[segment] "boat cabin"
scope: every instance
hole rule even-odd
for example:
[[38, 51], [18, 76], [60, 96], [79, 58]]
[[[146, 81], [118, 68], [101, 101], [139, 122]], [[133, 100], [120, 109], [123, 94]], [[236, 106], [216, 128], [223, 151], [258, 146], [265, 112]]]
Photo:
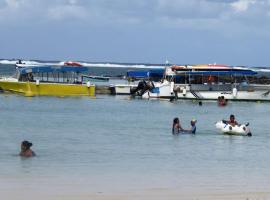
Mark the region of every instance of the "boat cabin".
[[246, 82], [247, 84], [250, 80], [254, 79], [254, 75], [258, 74], [257, 73], [257, 72], [247, 69], [234, 68], [232, 67], [221, 65], [223, 66], [216, 67], [207, 66], [209, 67], [194, 66], [175, 66], [168, 68], [166, 68], [166, 74], [165, 78], [169, 81], [173, 81], [178, 84], [201, 84], [205, 85], [212, 84], [212, 85], [217, 84], [223, 84], [242, 83]]
[[33, 82], [37, 81], [44, 82], [58, 83], [77, 84], [81, 84], [86, 82], [84, 79], [84, 75], [88, 73], [89, 68], [80, 66], [40, 66], [36, 67], [18, 68], [16, 74], [16, 78], [17, 78], [19, 82], [28, 82], [26, 81]]

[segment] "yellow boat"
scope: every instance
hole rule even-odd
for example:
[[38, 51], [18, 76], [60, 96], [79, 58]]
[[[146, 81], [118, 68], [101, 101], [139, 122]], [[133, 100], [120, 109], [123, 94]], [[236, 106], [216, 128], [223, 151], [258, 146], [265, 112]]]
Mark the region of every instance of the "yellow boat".
[[75, 66], [59, 66], [55, 67], [43, 66], [38, 67], [18, 68], [16, 74], [14, 78], [4, 78], [0, 79], [0, 88], [4, 91], [12, 92], [21, 94], [27, 96], [95, 96], [95, 85], [84, 79], [84, 76], [80, 74], [86, 71], [89, 69], [85, 67]]

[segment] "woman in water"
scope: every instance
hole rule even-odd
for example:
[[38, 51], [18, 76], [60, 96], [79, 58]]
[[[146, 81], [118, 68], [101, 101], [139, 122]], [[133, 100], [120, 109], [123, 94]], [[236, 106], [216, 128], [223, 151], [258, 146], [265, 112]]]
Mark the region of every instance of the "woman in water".
[[35, 152], [31, 150], [31, 146], [33, 145], [31, 142], [27, 141], [23, 141], [21, 144], [21, 151], [19, 155], [23, 157], [31, 157], [37, 155], [34, 153]]

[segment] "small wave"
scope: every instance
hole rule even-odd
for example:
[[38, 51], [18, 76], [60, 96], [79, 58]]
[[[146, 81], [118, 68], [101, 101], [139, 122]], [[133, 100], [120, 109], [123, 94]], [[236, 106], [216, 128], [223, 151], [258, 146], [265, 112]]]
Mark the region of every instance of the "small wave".
[[121, 64], [105, 63], [80, 63], [84, 66], [89, 67], [97, 67], [114, 68], [140, 68], [138, 69], [153, 68], [162, 69], [165, 67], [163, 66], [158, 66], [158, 65], [156, 66], [152, 65], [136, 64]]
[[[83, 66], [88, 67], [107, 68], [134, 68], [143, 69], [147, 68], [162, 69], [165, 67], [161, 65], [141, 64], [137, 64], [127, 63], [129, 64], [121, 63], [100, 63], [82, 62], [77, 62], [79, 63]], [[58, 66], [65, 65], [63, 64], [67, 61], [53, 62], [40, 61], [25, 60], [20, 61], [27, 66], [42, 66], [47, 65], [54, 66]], [[17, 60], [0, 60], [0, 64], [9, 65], [14, 65], [19, 61]]]

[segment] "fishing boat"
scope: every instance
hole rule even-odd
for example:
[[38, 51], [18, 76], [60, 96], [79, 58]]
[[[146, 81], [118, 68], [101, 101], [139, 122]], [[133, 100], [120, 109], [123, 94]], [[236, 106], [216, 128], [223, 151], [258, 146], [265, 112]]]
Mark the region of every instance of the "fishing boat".
[[213, 64], [214, 65], [173, 66], [165, 68], [164, 78], [161, 82], [155, 83], [153, 87], [146, 91], [142, 95], [143, 98], [158, 98], [181, 99], [217, 100], [220, 96], [228, 100], [260, 101], [270, 101], [270, 85], [264, 85], [254, 82], [257, 72], [246, 68], [242, 68]]
[[27, 96], [44, 96], [42, 95], [51, 96], [95, 96], [95, 85], [88, 81], [85, 81], [82, 73], [86, 73], [89, 69], [87, 67], [75, 66], [41, 66], [37, 67], [17, 68], [16, 74], [13, 77], [3, 78], [0, 79], [0, 87], [3, 91], [21, 94]]

